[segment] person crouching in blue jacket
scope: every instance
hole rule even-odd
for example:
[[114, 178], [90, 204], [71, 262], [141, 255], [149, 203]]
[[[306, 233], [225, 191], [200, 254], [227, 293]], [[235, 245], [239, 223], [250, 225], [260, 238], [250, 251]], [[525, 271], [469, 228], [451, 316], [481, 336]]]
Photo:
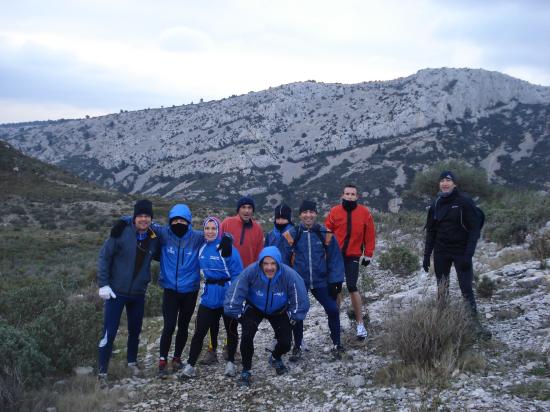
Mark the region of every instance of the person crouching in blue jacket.
[[224, 311], [227, 316], [238, 319], [242, 326], [241, 351], [243, 369], [240, 379], [241, 386], [250, 386], [252, 361], [254, 350], [254, 339], [259, 325], [264, 318], [269, 321], [275, 333], [277, 343], [269, 358], [269, 364], [274, 367], [277, 374], [283, 374], [288, 371], [282, 360], [282, 356], [291, 349], [291, 325], [304, 319], [309, 309], [308, 295], [302, 278], [290, 267], [282, 263], [280, 252], [275, 246], [264, 247], [260, 254], [258, 261], [248, 266], [231, 286], [226, 294], [224, 305]]
[[219, 329], [219, 320], [222, 315], [227, 335], [228, 359], [225, 370], [225, 376], [235, 376], [236, 367], [234, 362], [238, 339], [237, 320], [224, 315], [223, 306], [225, 295], [231, 284], [243, 270], [243, 265], [237, 249], [232, 246], [232, 239], [226, 235], [222, 237], [220, 219], [211, 216], [206, 218], [203, 224], [205, 243], [199, 251], [199, 263], [205, 279], [205, 285], [197, 314], [195, 331], [192, 340], [187, 364], [183, 370], [181, 377], [188, 378], [196, 375], [195, 366], [203, 345], [204, 338], [210, 328], [212, 336], [212, 341], [216, 343]]

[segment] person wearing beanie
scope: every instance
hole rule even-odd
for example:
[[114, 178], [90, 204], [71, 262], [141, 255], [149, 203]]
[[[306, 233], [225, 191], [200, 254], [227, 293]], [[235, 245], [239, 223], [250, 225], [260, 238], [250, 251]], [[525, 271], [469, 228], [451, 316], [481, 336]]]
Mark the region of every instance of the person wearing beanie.
[[220, 318], [223, 318], [227, 338], [228, 358], [225, 370], [225, 376], [236, 376], [235, 356], [238, 340], [237, 322], [223, 314], [223, 304], [226, 292], [232, 283], [243, 270], [243, 266], [238, 251], [232, 245], [231, 239], [221, 233], [221, 223], [217, 217], [210, 216], [205, 219], [203, 224], [205, 243], [199, 251], [199, 264], [205, 280], [205, 284], [197, 314], [194, 334], [191, 343], [187, 364], [182, 371], [181, 378], [190, 378], [196, 375], [195, 366], [203, 346], [203, 341], [209, 329], [211, 334], [211, 342], [214, 346], [212, 353], [216, 352]]
[[[342, 256], [337, 242], [332, 233], [325, 227], [316, 223], [317, 215], [317, 207], [315, 202], [305, 199], [300, 206], [300, 224], [283, 233], [283, 262], [294, 268], [304, 280], [306, 286], [317, 300], [323, 307], [327, 315], [331, 339], [333, 343], [333, 355], [335, 359], [340, 359], [345, 350], [341, 342], [339, 309], [336, 300], [344, 279], [344, 266]], [[290, 360], [297, 361], [301, 358], [303, 331], [303, 321], [299, 321], [293, 326], [294, 346]]]
[[126, 309], [128, 325], [127, 356], [128, 367], [135, 373], [139, 372], [137, 364], [139, 337], [141, 332], [145, 301], [146, 290], [151, 277], [150, 267], [152, 258], [159, 255], [160, 241], [150, 227], [153, 214], [152, 202], [143, 198], [135, 203], [133, 216], [127, 224], [117, 226], [119, 231], [118, 237], [109, 237], [103, 245], [99, 254], [97, 276], [100, 298], [104, 300], [104, 322], [102, 336], [98, 346], [98, 379], [102, 386], [106, 385], [108, 368], [114, 342], [123, 310]]
[[292, 223], [292, 212], [290, 207], [284, 203], [282, 203], [274, 208], [274, 228], [270, 232], [266, 234], [264, 242], [265, 246], [276, 246], [282, 251], [283, 244], [281, 242], [283, 241], [282, 234], [294, 226]]
[[[159, 284], [163, 289], [162, 307], [164, 324], [160, 339], [159, 352], [159, 367], [158, 374], [159, 378], [164, 379], [168, 376], [168, 355], [172, 341], [172, 337], [177, 327], [172, 364], [172, 372], [178, 372], [184, 367], [181, 357], [187, 341], [189, 324], [195, 309], [200, 283], [199, 251], [205, 241], [202, 232], [194, 230], [192, 226], [192, 212], [186, 204], [176, 204], [168, 211], [168, 225], [152, 223], [151, 228], [158, 237], [160, 245], [160, 267]], [[130, 218], [124, 218], [120, 220], [126, 224], [132, 223]], [[111, 234], [116, 236], [116, 224]]]
[[325, 220], [326, 227], [333, 232], [337, 240], [343, 256], [344, 262], [346, 285], [349, 292], [356, 323], [356, 335], [359, 340], [367, 339], [367, 331], [363, 323], [362, 302], [357, 286], [359, 274], [359, 265], [368, 266], [374, 253], [376, 235], [374, 222], [369, 209], [365, 206], [358, 203], [358, 191], [355, 185], [349, 184], [344, 186], [341, 198], [341, 204], [333, 207], [330, 211]]
[[431, 255], [433, 250], [434, 267], [438, 288], [438, 298], [444, 301], [448, 298], [451, 266], [454, 265], [463, 298], [469, 305], [477, 335], [483, 339], [491, 339], [491, 332], [481, 326], [477, 313], [477, 307], [473, 287], [473, 273], [472, 260], [478, 240], [480, 236], [481, 222], [474, 203], [471, 198], [457, 189], [457, 178], [453, 171], [442, 171], [439, 177], [439, 192], [428, 210], [426, 226], [426, 236], [424, 250], [423, 269], [427, 272], [429, 271]]

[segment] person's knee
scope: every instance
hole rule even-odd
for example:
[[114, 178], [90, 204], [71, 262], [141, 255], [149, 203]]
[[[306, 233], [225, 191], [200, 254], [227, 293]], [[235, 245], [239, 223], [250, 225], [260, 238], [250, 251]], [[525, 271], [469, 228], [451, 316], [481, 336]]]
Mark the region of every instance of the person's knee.
[[357, 285], [355, 284], [347, 284], [347, 289], [349, 293], [353, 293], [358, 291]]

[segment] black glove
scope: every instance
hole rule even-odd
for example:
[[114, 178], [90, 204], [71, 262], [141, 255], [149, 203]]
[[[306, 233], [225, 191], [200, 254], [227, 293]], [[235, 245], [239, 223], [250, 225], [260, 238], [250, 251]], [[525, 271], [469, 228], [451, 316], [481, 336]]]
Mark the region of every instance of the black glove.
[[114, 223], [111, 229], [110, 236], [113, 238], [119, 238], [122, 234], [127, 225], [126, 221], [122, 219], [120, 219]]
[[425, 272], [429, 272], [430, 262], [430, 256], [426, 256], [426, 254], [424, 257], [422, 266]]
[[468, 271], [472, 269], [472, 257], [467, 255], [464, 255], [459, 262], [458, 267], [459, 270], [464, 271]]
[[339, 293], [341, 292], [342, 288], [342, 282], [337, 282], [335, 283], [330, 283], [328, 288], [329, 290], [329, 295], [335, 300], [336, 300]]
[[233, 240], [231, 237], [224, 234], [222, 237], [220, 242], [218, 246], [218, 250], [221, 251], [221, 256], [225, 258], [230, 257], [232, 254], [232, 244]]
[[367, 256], [361, 256], [360, 261], [361, 265], [365, 266], [366, 268], [371, 262], [371, 258]]

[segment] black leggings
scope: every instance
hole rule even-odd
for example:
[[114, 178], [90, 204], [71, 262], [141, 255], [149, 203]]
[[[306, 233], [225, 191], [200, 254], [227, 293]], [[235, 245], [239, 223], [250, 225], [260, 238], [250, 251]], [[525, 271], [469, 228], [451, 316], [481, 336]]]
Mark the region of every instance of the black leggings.
[[170, 289], [164, 289], [163, 298], [163, 311], [164, 325], [160, 341], [160, 357], [167, 358], [171, 343], [172, 337], [176, 327], [176, 322], [178, 329], [175, 344], [174, 357], [180, 358], [186, 343], [188, 335], [188, 326], [195, 308], [198, 292], [179, 293]]
[[251, 306], [248, 306], [241, 318], [242, 332], [241, 343], [240, 347], [242, 359], [243, 370], [250, 370], [252, 365], [252, 359], [254, 351], [254, 345], [253, 341], [259, 325], [264, 318], [269, 321], [275, 333], [277, 343], [272, 353], [274, 358], [279, 358], [291, 350], [292, 330], [288, 316], [286, 312], [278, 314], [268, 315]]
[[457, 275], [459, 285], [463, 297], [469, 304], [473, 314], [477, 314], [477, 309], [476, 302], [473, 290], [473, 271], [470, 260], [470, 269], [465, 271], [459, 269], [465, 258], [461, 255], [452, 255], [448, 254], [434, 253], [434, 269], [436, 276], [440, 296], [445, 298], [448, 294], [450, 278], [449, 280], [451, 265], [454, 264]]
[[223, 315], [223, 307], [215, 309], [212, 309], [202, 305], [199, 305], [196, 321], [195, 331], [191, 341], [191, 345], [189, 354], [188, 363], [193, 366], [195, 365], [203, 346], [204, 339], [209, 329], [217, 325], [217, 329], [219, 329], [219, 320], [222, 316], [227, 333], [228, 361], [234, 362], [235, 353], [237, 348], [238, 335], [237, 330], [238, 323], [236, 319]]

